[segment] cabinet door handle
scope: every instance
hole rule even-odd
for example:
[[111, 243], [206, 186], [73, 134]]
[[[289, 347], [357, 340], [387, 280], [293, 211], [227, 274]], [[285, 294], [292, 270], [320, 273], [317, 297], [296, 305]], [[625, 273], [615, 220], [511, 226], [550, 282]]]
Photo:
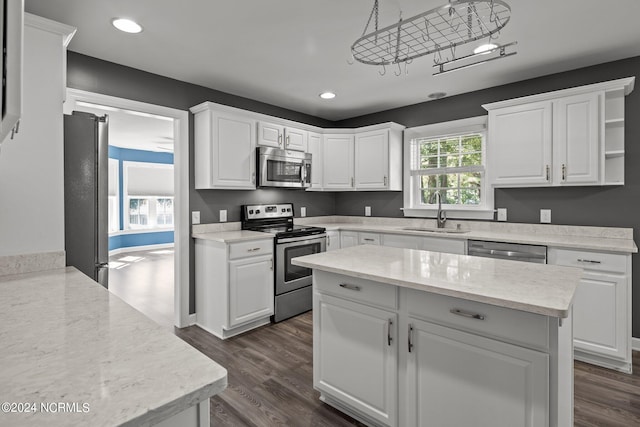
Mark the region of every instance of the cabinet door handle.
[[273, 271], [274, 269], [274, 263], [273, 258], [270, 259], [271, 267], [270, 269]]
[[393, 339], [391, 335], [391, 329], [393, 325], [393, 323], [392, 319], [389, 319], [388, 322], [388, 329], [387, 338], [388, 346], [391, 346]]
[[383, 178], [383, 182], [384, 186], [387, 186], [387, 176], [384, 176]]
[[368, 241], [373, 242], [375, 241], [375, 239], [369, 238], [363, 238], [364, 241]]
[[550, 169], [549, 165], [546, 165], [546, 180], [549, 181], [550, 179]]
[[256, 175], [254, 171], [252, 174], [252, 183], [255, 184], [256, 180]]
[[290, 137], [291, 136], [287, 135], [286, 140], [286, 146], [289, 146], [290, 144]]
[[260, 247], [255, 247], [257, 248], [250, 248], [246, 250], [249, 252], [254, 252], [260, 250]]
[[564, 164], [562, 164], [562, 181], [566, 181], [566, 165]]
[[345, 289], [356, 291], [360, 291], [362, 287], [355, 285], [343, 283], [342, 283], [338, 285]]
[[278, 136], [278, 145], [281, 146], [282, 144], [282, 139], [283, 135], [279, 133]]
[[412, 336], [413, 328], [411, 324], [409, 324], [408, 327], [408, 352], [411, 353], [413, 348]]
[[596, 260], [582, 259], [577, 259], [578, 262], [583, 263], [600, 264], [601, 264], [601, 261]]
[[451, 308], [450, 313], [460, 316], [478, 320], [485, 320], [485, 316], [481, 314], [469, 312], [458, 309], [452, 309]]
[[327, 246], [331, 244], [330, 241], [330, 236], [328, 235], [325, 237], [327, 238], [326, 243]]
[[351, 177], [351, 187], [354, 187], [354, 179], [355, 178]]

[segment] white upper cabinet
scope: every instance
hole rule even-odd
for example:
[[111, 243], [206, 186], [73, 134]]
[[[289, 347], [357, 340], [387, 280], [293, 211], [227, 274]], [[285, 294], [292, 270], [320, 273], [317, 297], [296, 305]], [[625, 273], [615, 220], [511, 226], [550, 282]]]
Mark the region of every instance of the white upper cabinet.
[[529, 186], [546, 185], [550, 183], [552, 152], [552, 107], [551, 102], [540, 102], [525, 105], [521, 105], [494, 110], [489, 112], [489, 137], [488, 146], [489, 156], [488, 169], [493, 184], [497, 186], [503, 184]]
[[362, 128], [360, 132], [338, 133], [324, 135], [322, 155], [323, 171], [323, 182], [322, 189], [332, 191], [402, 191], [402, 131], [404, 127], [394, 123], [388, 124]]
[[291, 127], [287, 127], [278, 124], [260, 121], [258, 124], [258, 145], [290, 150], [303, 151], [307, 151], [307, 145], [308, 135], [307, 131]]
[[248, 116], [222, 111], [213, 110], [209, 102], [191, 108], [195, 115], [194, 121], [195, 137], [194, 154], [195, 189], [255, 189], [255, 171], [256, 121]]
[[310, 191], [321, 190], [323, 186], [323, 172], [322, 135], [314, 132], [308, 132], [308, 147], [307, 152], [312, 155], [311, 183], [311, 187], [307, 190]]
[[333, 190], [355, 190], [354, 163], [354, 136], [350, 134], [328, 134], [324, 135], [323, 146], [323, 181], [324, 179], [323, 188]]
[[383, 190], [387, 188], [389, 171], [389, 130], [380, 130], [360, 133], [355, 135], [355, 173], [356, 181], [355, 186], [361, 189]]
[[491, 184], [497, 187], [519, 187], [585, 185], [624, 185], [624, 96], [632, 92], [635, 78], [627, 78], [613, 81], [483, 105], [489, 111], [488, 168]]
[[553, 173], [554, 181], [560, 184], [597, 184], [599, 179], [600, 138], [599, 129], [599, 99], [602, 94], [596, 93], [591, 93], [562, 98], [554, 103], [555, 111], [555, 121], [557, 125], [554, 129], [554, 168]]

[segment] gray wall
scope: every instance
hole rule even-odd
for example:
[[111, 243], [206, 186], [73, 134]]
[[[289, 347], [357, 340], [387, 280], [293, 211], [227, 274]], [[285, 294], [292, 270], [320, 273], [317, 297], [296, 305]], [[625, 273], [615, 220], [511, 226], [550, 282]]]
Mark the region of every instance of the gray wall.
[[[495, 206], [507, 208], [509, 222], [539, 222], [539, 210], [546, 207], [552, 209], [552, 224], [626, 227], [634, 227], [634, 240], [640, 243], [640, 150], [640, 87], [636, 88], [625, 100], [625, 185], [621, 187], [587, 187], [495, 189]], [[410, 127], [486, 114], [481, 104], [517, 97], [632, 76], [640, 75], [640, 56], [627, 59], [501, 86], [443, 99], [382, 112], [338, 122], [337, 126], [346, 127], [359, 126], [389, 121], [394, 121]], [[373, 201], [369, 202], [367, 193], [336, 195], [336, 215], [360, 215], [365, 203], [372, 203], [374, 216], [399, 216], [403, 198], [394, 193], [377, 193]], [[635, 274], [633, 283], [633, 335], [640, 338], [640, 257], [633, 254], [633, 270]]]
[[[207, 100], [323, 127], [353, 127], [389, 121], [394, 121], [410, 127], [486, 114], [481, 104], [527, 95], [637, 75], [640, 71], [640, 57], [633, 58], [548, 76], [400, 108], [332, 123], [321, 119], [206, 88], [174, 80], [78, 54], [69, 51], [68, 60], [68, 83], [69, 87], [186, 110], [190, 107]], [[626, 100], [626, 126], [625, 187], [598, 187], [501, 189], [495, 191], [496, 207], [507, 207], [509, 222], [539, 222], [539, 208], [551, 208], [553, 224], [634, 227], [634, 239], [639, 243], [640, 217], [640, 168], [635, 167], [640, 158], [640, 121], [634, 119], [640, 116], [640, 89], [636, 89]], [[200, 210], [202, 222], [217, 222], [219, 209], [228, 209], [229, 221], [239, 221], [239, 205], [265, 201], [293, 201], [299, 216], [299, 206], [307, 206], [308, 216], [325, 215], [363, 215], [365, 206], [372, 206], [373, 216], [401, 217], [402, 192], [317, 193], [283, 190], [232, 191], [216, 190], [194, 190], [191, 173], [189, 201], [191, 210]], [[633, 267], [636, 272], [634, 283], [634, 336], [640, 337], [640, 262], [637, 255], [633, 255]], [[190, 287], [192, 296], [194, 288], [192, 264]], [[195, 304], [192, 298], [190, 305], [193, 313]], [[193, 120], [189, 120], [192, 131]]]

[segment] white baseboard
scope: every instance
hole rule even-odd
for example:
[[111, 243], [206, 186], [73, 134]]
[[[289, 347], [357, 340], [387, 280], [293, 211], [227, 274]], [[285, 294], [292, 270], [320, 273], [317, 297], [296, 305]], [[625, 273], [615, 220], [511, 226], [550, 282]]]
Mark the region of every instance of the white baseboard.
[[192, 326], [196, 324], [197, 322], [197, 313], [194, 313], [189, 315], [189, 325], [187, 326]]
[[125, 247], [116, 249], [109, 251], [109, 256], [117, 255], [121, 253], [130, 252], [145, 251], [149, 250], [162, 249], [173, 248], [175, 243], [166, 243], [164, 244], [160, 244], [140, 246], [129, 247]]
[[640, 338], [638, 338], [632, 337], [632, 350], [636, 351], [640, 351]]

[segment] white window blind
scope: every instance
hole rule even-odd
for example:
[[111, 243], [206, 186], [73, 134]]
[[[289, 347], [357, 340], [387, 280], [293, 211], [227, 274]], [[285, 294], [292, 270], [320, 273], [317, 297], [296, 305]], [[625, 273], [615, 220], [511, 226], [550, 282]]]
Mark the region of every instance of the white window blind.
[[173, 171], [173, 165], [157, 164], [149, 164], [141, 165], [139, 162], [134, 165], [125, 163], [125, 167], [127, 172], [126, 191], [129, 196], [173, 196], [174, 192]]

